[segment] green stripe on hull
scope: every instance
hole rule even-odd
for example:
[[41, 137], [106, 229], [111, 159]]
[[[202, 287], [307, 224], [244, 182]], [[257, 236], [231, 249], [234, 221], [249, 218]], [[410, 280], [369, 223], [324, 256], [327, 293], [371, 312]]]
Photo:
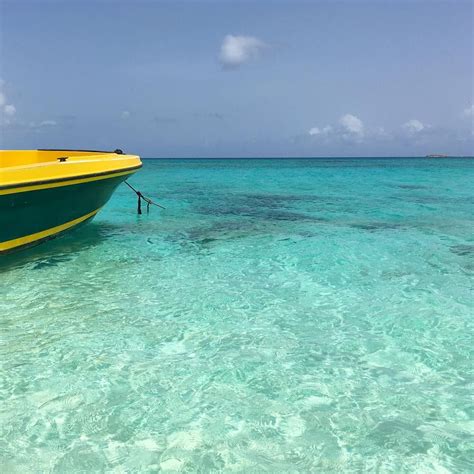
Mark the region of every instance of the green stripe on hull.
[[79, 218], [102, 207], [109, 199], [117, 186], [127, 177], [125, 176], [105, 179], [72, 185], [12, 194], [0, 195], [0, 242], [4, 242], [47, 230]]

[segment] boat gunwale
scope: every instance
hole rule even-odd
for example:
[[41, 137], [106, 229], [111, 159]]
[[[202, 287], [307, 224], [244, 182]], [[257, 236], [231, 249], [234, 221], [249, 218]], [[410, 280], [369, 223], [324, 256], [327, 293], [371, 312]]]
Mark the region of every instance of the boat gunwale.
[[118, 173], [125, 173], [128, 171], [132, 171], [140, 169], [143, 165], [141, 162], [139, 165], [131, 167], [124, 168], [110, 169], [106, 171], [95, 173], [84, 174], [58, 178], [36, 181], [31, 181], [19, 183], [13, 183], [5, 185], [0, 185], [0, 191], [16, 188], [21, 188], [42, 185], [52, 184], [61, 182], [74, 181], [78, 180], [109, 175], [113, 176]]
[[114, 154], [127, 156], [127, 154], [122, 152], [118, 154], [117, 150], [111, 151], [105, 150], [100, 150], [78, 149], [65, 149], [61, 148], [55, 149], [56, 148], [52, 148], [50, 149], [36, 149], [35, 151], [57, 152], [59, 151], [72, 152], [85, 152], [89, 153], [108, 154]]

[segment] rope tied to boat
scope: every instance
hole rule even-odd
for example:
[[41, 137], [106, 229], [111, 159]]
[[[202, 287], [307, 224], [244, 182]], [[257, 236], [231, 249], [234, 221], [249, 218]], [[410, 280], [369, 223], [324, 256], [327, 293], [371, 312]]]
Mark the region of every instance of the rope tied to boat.
[[126, 181], [124, 181], [127, 186], [133, 191], [135, 192], [138, 198], [137, 205], [137, 212], [138, 214], [142, 214], [141, 203], [142, 200], [146, 202], [147, 206], [147, 213], [149, 213], [150, 205], [154, 205], [162, 209], [165, 209], [165, 207], [159, 204], [154, 202], [149, 198], [145, 196]]

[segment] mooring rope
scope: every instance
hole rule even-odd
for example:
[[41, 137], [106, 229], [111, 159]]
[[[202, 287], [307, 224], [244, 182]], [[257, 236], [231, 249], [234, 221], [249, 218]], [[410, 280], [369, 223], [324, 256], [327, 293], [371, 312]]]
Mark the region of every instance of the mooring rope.
[[147, 213], [149, 213], [149, 211], [150, 205], [154, 205], [160, 208], [165, 209], [165, 207], [159, 204], [154, 202], [149, 198], [145, 196], [126, 181], [124, 181], [127, 186], [135, 192], [138, 198], [137, 207], [137, 212], [138, 214], [142, 214], [141, 205], [141, 200], [143, 199], [147, 204]]

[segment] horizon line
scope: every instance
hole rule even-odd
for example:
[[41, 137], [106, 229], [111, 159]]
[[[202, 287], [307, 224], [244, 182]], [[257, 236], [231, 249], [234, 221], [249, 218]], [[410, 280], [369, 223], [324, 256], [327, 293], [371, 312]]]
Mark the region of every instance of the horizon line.
[[336, 156], [262, 156], [258, 157], [252, 156], [242, 156], [238, 157], [226, 156], [219, 157], [211, 156], [197, 156], [191, 157], [181, 156], [183, 157], [175, 156], [174, 157], [160, 156], [156, 157], [152, 156], [141, 156], [141, 158], [145, 160], [150, 159], [154, 160], [161, 159], [182, 159], [197, 160], [201, 159], [216, 160], [222, 160], [226, 159], [230, 160], [249, 159], [257, 160], [272, 159], [418, 159], [422, 158], [429, 159], [441, 159], [464, 158], [474, 158], [474, 155], [445, 155], [441, 156], [421, 155], [402, 155], [398, 156], [392, 155], [377, 155], [365, 156], [361, 155], [355, 156], [349, 156], [340, 155]]

